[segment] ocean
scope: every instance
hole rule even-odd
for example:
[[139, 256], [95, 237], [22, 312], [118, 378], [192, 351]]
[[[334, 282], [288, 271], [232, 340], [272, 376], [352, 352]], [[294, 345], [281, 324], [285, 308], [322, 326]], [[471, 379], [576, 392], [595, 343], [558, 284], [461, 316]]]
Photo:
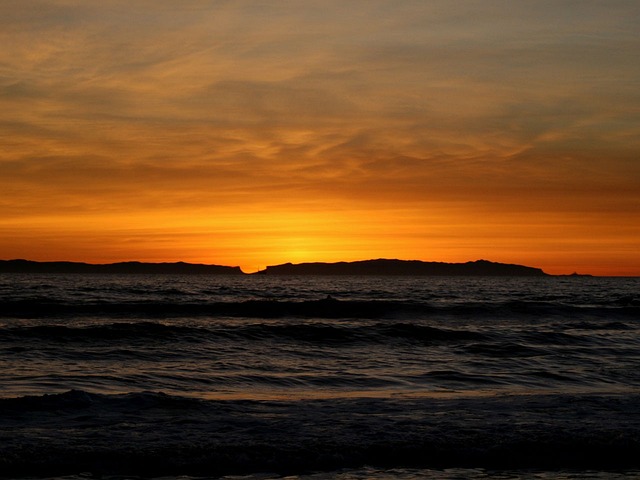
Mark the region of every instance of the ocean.
[[640, 478], [640, 278], [558, 277], [380, 277], [176, 275], [2, 274], [0, 278], [0, 478], [114, 479], [133, 478], [194, 479], [375, 479]]

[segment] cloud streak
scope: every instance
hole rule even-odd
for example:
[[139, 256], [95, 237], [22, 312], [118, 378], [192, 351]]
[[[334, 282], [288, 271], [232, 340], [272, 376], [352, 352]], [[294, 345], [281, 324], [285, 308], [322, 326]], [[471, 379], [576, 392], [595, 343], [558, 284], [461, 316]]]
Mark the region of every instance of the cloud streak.
[[[176, 241], [173, 258], [186, 256], [201, 261], [268, 263], [278, 255], [277, 244], [290, 244], [301, 211], [323, 222], [332, 215], [342, 220], [332, 230], [308, 227], [309, 260], [320, 245], [334, 245], [318, 251], [319, 259], [352, 259], [358, 251], [376, 256], [412, 254], [424, 259], [463, 260], [480, 256], [527, 262], [524, 250], [535, 251], [548, 263], [549, 241], [536, 240], [504, 257], [492, 239], [541, 231], [558, 242], [578, 243], [590, 226], [601, 233], [601, 242], [622, 250], [640, 232], [629, 227], [639, 210], [640, 76], [637, 2], [555, 1], [518, 2], [507, 9], [499, 1], [343, 1], [305, 2], [207, 1], [99, 2], [29, 0], [0, 6], [0, 136], [1, 228], [8, 239], [0, 245], [7, 256], [66, 257], [78, 247], [43, 250], [37, 246], [72, 234], [95, 251], [107, 248], [95, 239], [108, 219], [114, 231], [126, 230], [130, 217], [145, 225], [146, 247], [164, 233]], [[227, 241], [257, 252], [248, 259], [230, 246], [207, 249], [189, 238], [228, 230], [233, 218], [242, 218], [245, 228], [234, 226]], [[580, 266], [605, 264], [597, 239], [581, 253]], [[398, 236], [387, 246], [373, 239], [391, 223]], [[431, 231], [463, 246], [454, 255], [430, 236]], [[271, 251], [250, 246], [255, 235], [270, 239]], [[475, 223], [476, 245], [469, 246], [463, 227]], [[140, 253], [123, 247], [108, 255], [124, 259]], [[175, 217], [191, 218], [176, 237]], [[583, 225], [563, 237], [557, 225]], [[640, 258], [634, 254], [629, 269], [640, 273]], [[88, 218], [95, 229], [77, 233]], [[25, 225], [33, 226], [32, 236], [23, 235]], [[552, 268], [562, 268], [562, 260], [554, 259]], [[360, 229], [348, 235], [350, 222]], [[60, 219], [56, 228], [46, 218]]]

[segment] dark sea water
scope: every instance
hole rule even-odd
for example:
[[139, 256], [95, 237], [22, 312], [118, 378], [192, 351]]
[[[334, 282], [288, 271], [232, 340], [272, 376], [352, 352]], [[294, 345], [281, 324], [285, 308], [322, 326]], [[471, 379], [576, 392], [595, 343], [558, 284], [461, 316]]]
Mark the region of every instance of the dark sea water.
[[42, 275], [0, 274], [0, 478], [132, 478], [335, 479], [640, 478], [640, 278], [545, 277], [541, 278], [345, 277]]

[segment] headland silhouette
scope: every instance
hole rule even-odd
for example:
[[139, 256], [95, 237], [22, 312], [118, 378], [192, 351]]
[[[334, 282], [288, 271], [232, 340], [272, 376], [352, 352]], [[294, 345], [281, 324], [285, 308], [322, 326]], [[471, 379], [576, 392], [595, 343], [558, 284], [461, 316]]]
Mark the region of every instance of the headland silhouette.
[[413, 260], [381, 259], [348, 262], [326, 263], [322, 262], [294, 264], [289, 263], [275, 266], [271, 266], [257, 273], [265, 275], [372, 275], [395, 276], [405, 275], [418, 276], [543, 276], [547, 275], [544, 271], [538, 268], [519, 265], [498, 263], [485, 260], [480, 260], [462, 263], [429, 262]]
[[147, 263], [134, 261], [105, 264], [92, 264], [80, 262], [57, 261], [53, 262], [41, 262], [20, 259], [16, 260], [0, 261], [0, 272], [9, 273], [71, 273], [100, 274], [173, 274], [244, 275], [240, 267], [233, 267], [216, 265], [196, 264], [182, 262], [168, 263]]
[[[507, 264], [482, 260], [459, 263], [429, 262], [414, 260], [376, 259], [359, 261], [327, 263], [318, 262], [294, 264], [288, 263], [268, 267], [251, 275], [313, 275], [344, 276], [349, 275], [360, 276], [364, 275], [397, 276], [547, 276], [543, 269], [514, 264]], [[0, 273], [35, 273], [112, 274], [190, 274], [213, 275], [247, 275], [238, 267], [177, 262], [173, 263], [147, 263], [134, 261], [105, 264], [92, 264], [80, 262], [59, 261], [55, 262], [41, 262], [19, 259], [17, 260], [0, 260]]]

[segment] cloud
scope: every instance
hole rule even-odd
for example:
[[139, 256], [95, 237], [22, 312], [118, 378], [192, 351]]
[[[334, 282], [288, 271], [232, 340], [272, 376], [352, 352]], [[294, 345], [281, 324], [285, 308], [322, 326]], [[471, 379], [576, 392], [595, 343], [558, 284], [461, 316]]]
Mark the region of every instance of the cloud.
[[[41, 218], [51, 211], [63, 215], [135, 212], [158, 219], [192, 211], [194, 218], [221, 218], [252, 210], [254, 222], [270, 211], [320, 211], [318, 205], [334, 211], [405, 210], [417, 232], [424, 231], [418, 211], [434, 208], [463, 221], [465, 211], [517, 221], [522, 212], [563, 210], [566, 219], [580, 210], [633, 212], [637, 204], [640, 91], [637, 24], [640, 8], [634, 1], [548, 1], [505, 3], [496, 1], [286, 1], [266, 3], [254, 1], [156, 0], [99, 2], [27, 0], [0, 4], [0, 126], [3, 148], [0, 152], [0, 189], [9, 193], [0, 204], [4, 219]], [[445, 222], [440, 215], [426, 222]]]

